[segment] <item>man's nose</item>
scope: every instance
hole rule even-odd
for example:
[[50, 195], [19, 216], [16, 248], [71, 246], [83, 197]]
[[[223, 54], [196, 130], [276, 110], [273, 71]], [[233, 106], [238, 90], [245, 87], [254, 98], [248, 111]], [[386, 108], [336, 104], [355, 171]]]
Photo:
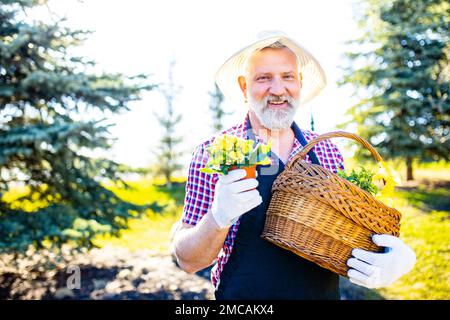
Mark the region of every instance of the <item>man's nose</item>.
[[273, 95], [278, 95], [278, 96], [282, 95], [286, 93], [286, 89], [281, 79], [275, 78], [274, 78], [271, 84], [269, 92]]

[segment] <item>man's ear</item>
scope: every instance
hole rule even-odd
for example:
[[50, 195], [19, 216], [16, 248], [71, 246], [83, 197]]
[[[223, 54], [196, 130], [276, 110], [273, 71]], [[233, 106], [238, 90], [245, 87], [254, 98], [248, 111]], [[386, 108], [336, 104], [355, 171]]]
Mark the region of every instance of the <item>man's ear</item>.
[[239, 76], [238, 79], [238, 81], [240, 88], [244, 95], [245, 99], [247, 99], [247, 85], [246, 80], [244, 76]]
[[299, 72], [299, 78], [300, 88], [302, 88], [303, 80], [302, 82], [303, 78], [302, 74], [303, 73]]

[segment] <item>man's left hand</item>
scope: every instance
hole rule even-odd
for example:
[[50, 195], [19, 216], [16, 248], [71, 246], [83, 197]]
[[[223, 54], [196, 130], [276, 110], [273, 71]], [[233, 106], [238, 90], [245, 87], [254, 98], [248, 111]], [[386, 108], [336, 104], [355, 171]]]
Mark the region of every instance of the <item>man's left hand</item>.
[[373, 235], [372, 239], [375, 244], [379, 246], [386, 247], [386, 252], [382, 253], [377, 253], [359, 249], [353, 249], [351, 258], [347, 261], [347, 265], [352, 268], [347, 273], [351, 282], [369, 288], [377, 288], [387, 286], [391, 284], [412, 269], [416, 260], [415, 252], [409, 247], [399, 238], [391, 235], [382, 234], [380, 235]]

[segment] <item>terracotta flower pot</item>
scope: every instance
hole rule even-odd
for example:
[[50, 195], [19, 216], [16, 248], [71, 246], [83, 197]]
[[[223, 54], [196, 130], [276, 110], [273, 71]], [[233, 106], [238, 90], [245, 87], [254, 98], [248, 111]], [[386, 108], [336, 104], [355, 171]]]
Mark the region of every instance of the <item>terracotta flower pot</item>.
[[244, 179], [249, 178], [256, 178], [256, 165], [253, 165], [249, 167], [237, 168], [239, 167], [235, 166], [230, 167], [229, 171], [235, 170], [238, 169], [244, 169], [246, 171], [246, 175]]

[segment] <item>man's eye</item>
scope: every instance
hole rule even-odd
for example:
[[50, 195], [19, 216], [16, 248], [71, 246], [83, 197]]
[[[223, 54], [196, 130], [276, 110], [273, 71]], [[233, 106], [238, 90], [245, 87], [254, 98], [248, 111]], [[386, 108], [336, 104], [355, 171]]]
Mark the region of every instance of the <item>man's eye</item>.
[[286, 79], [292, 79], [295, 77], [292, 75], [287, 75], [283, 77]]
[[263, 80], [267, 80], [270, 78], [267, 76], [260, 76], [259, 78], [258, 76], [256, 80], [259, 81]]

